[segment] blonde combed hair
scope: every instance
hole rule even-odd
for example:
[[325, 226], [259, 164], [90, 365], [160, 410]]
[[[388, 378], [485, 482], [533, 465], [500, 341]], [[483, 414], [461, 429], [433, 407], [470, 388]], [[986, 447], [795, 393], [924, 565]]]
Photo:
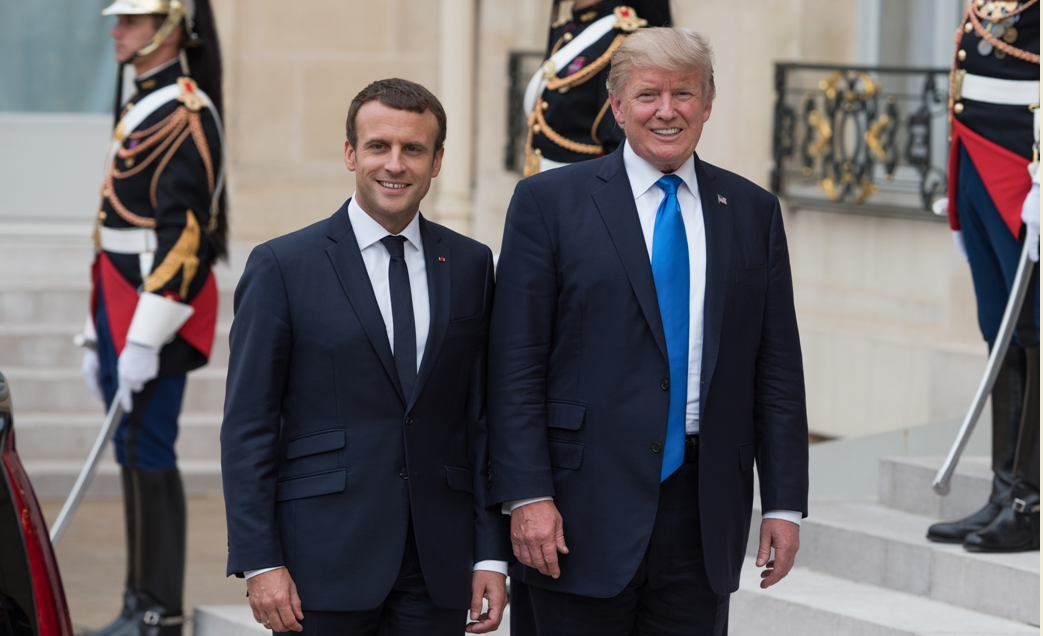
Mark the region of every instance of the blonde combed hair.
[[700, 78], [703, 98], [712, 103], [715, 96], [712, 47], [707, 36], [694, 30], [675, 27], [642, 28], [628, 36], [612, 55], [610, 72], [607, 81], [607, 88], [611, 94], [620, 97], [632, 71], [641, 68], [657, 68], [673, 72], [692, 72]]

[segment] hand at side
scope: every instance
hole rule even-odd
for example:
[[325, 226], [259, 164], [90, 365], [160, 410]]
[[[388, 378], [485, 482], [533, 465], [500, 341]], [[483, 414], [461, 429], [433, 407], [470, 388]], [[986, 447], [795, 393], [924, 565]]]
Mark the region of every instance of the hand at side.
[[267, 621], [274, 632], [304, 631], [299, 621], [304, 618], [300, 599], [293, 581], [285, 566], [251, 577], [247, 581], [249, 601], [255, 620], [264, 625]]
[[511, 539], [514, 553], [519, 562], [555, 579], [560, 576], [558, 553], [567, 554], [569, 551], [564, 541], [563, 520], [553, 501], [545, 500], [518, 507], [511, 513]]
[[[479, 634], [494, 631], [499, 627], [507, 600], [506, 583], [506, 576], [497, 572], [477, 570], [472, 575], [472, 597], [470, 611], [470, 619], [477, 622], [470, 623], [465, 627], [465, 632]], [[488, 609], [487, 613], [482, 614], [483, 598], [488, 601]]]
[[[760, 535], [760, 541], [756, 561], [756, 566], [767, 568], [760, 573], [762, 580], [759, 587], [765, 589], [777, 583], [788, 574], [794, 564], [795, 556], [799, 548], [799, 525], [783, 519], [764, 519], [761, 524]], [[774, 559], [770, 553], [774, 548]]]

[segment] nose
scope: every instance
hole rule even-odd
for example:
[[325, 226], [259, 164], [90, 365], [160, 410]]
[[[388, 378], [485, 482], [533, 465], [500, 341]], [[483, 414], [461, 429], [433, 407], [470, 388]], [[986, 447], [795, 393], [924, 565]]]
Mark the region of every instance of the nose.
[[673, 95], [668, 92], [664, 94], [661, 94], [657, 102], [656, 115], [657, 118], [665, 121], [672, 120], [675, 115], [675, 107]]
[[402, 160], [402, 149], [396, 146], [392, 148], [387, 157], [387, 161], [384, 168], [390, 173], [396, 173], [401, 172], [404, 168]]

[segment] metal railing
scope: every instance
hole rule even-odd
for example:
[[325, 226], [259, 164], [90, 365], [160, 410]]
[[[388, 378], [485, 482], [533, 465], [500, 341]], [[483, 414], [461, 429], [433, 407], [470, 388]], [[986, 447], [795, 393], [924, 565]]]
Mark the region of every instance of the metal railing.
[[932, 219], [941, 219], [930, 211], [933, 201], [945, 195], [948, 152], [948, 68], [869, 67], [787, 63], [775, 64], [776, 101], [774, 110], [772, 190], [792, 203], [808, 208]]

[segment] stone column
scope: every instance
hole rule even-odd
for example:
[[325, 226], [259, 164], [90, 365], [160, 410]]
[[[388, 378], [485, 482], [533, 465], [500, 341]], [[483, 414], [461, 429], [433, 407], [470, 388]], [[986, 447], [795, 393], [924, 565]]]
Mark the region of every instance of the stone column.
[[437, 179], [438, 195], [434, 208], [437, 221], [461, 233], [471, 233], [472, 199], [474, 55], [474, 32], [476, 5], [475, 0], [441, 0], [439, 57], [440, 99], [446, 112], [448, 134], [441, 171]]

